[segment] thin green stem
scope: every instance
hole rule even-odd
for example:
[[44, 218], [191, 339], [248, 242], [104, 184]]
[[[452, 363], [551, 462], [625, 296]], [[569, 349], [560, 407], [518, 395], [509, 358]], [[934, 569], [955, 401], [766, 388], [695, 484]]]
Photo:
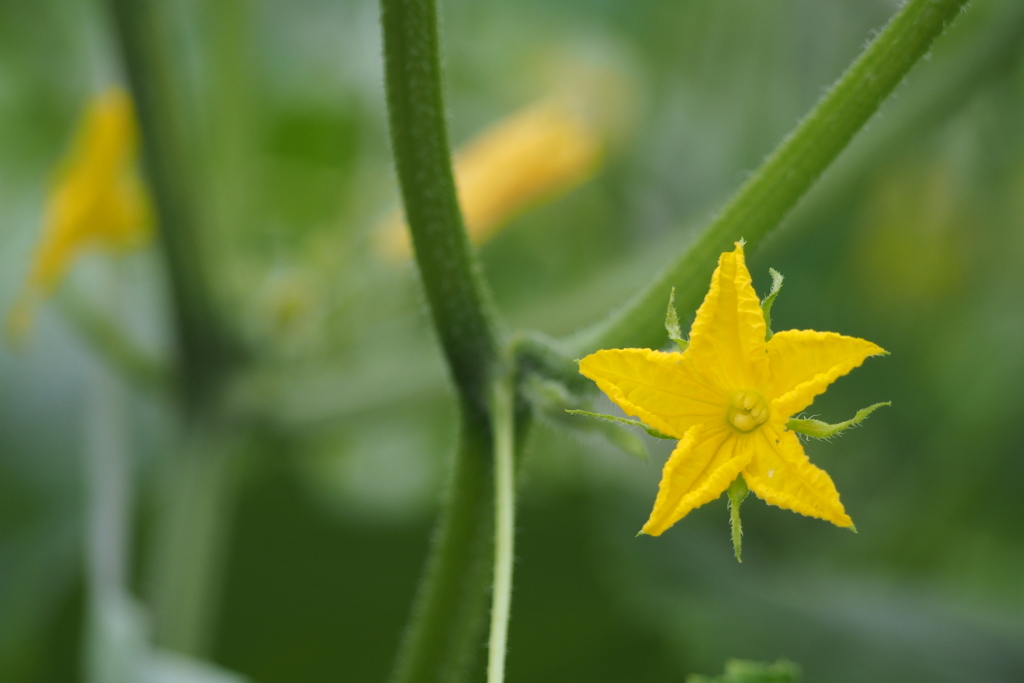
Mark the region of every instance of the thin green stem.
[[487, 676], [488, 683], [503, 683], [504, 679], [508, 625], [510, 613], [514, 548], [515, 504], [515, 460], [514, 453], [515, 423], [513, 390], [510, 379], [503, 377], [495, 380], [492, 394], [491, 411], [494, 436], [495, 527], [494, 568]]
[[125, 412], [127, 399], [124, 387], [103, 368], [95, 371], [91, 383], [87, 413], [85, 447], [87, 461], [85, 471], [87, 482], [87, 510], [86, 575], [91, 599], [98, 600], [127, 589], [132, 503], [132, 466], [128, 445], [128, 429]]
[[[83, 634], [82, 678], [87, 683], [135, 680], [138, 673], [138, 651], [145, 637], [125, 625], [133, 616], [129, 587], [131, 583], [130, 561], [132, 550], [134, 471], [128, 415], [128, 394], [126, 384], [107, 367], [99, 363], [91, 373], [83, 444], [86, 457], [86, 511], [85, 566], [87, 618]], [[116, 267], [102, 270], [100, 294], [109, 303], [107, 323], [117, 331], [122, 308]], [[62, 299], [71, 288], [64, 287]]]
[[576, 335], [569, 343], [575, 354], [582, 355], [597, 348], [640, 346], [656, 348], [665, 340], [662, 324], [664, 306], [673, 285], [682, 311], [696, 309], [718, 255], [742, 237], [751, 248], [780, 223], [852, 139], [969, 0], [909, 0], [803, 120], [750, 177], [696, 240], [656, 281], [606, 321]]
[[86, 407], [86, 432], [84, 442], [86, 454], [86, 513], [85, 574], [87, 593], [86, 607], [87, 613], [83, 635], [82, 679], [87, 683], [106, 683], [132, 680], [137, 677], [137, 651], [134, 645], [142, 643], [142, 636], [125, 628], [125, 614], [129, 609], [129, 597], [132, 518], [133, 472], [126, 411], [127, 401], [126, 387], [105, 367], [99, 366], [92, 374], [89, 403]]
[[392, 683], [420, 683], [461, 680], [470, 669], [480, 646], [489, 575], [489, 560], [494, 528], [492, 503], [495, 479], [489, 454], [491, 447], [490, 433], [486, 423], [464, 418], [442, 512], [406, 633], [391, 678]]
[[393, 149], [408, 223], [412, 234], [416, 260], [434, 321], [457, 388], [467, 405], [482, 414], [486, 411], [490, 378], [498, 348], [490, 298], [464, 228], [456, 196], [446, 126], [438, 42], [436, 9], [434, 0], [381, 0], [387, 100]]

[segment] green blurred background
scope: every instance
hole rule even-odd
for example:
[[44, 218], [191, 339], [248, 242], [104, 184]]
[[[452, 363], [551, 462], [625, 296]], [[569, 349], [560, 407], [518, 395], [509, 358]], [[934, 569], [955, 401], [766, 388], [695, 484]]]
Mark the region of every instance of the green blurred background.
[[[841, 380], [813, 407], [816, 416], [835, 422], [876, 401], [894, 403], [833, 443], [810, 442], [807, 453], [835, 479], [858, 535], [751, 500], [744, 507], [744, 564], [733, 560], [724, 500], [705, 506], [660, 538], [634, 538], [651, 505], [667, 447], [652, 440], [648, 464], [631, 459], [600, 440], [540, 423], [529, 446], [520, 501], [507, 679], [514, 682], [684, 681], [687, 672], [717, 673], [727, 657], [799, 661], [806, 681], [1024, 682], [1024, 125], [1024, 9], [1017, 0], [988, 0], [964, 15], [788, 220], [748, 261], [758, 290], [767, 291], [769, 265], [787, 277], [773, 312], [774, 327], [831, 330], [870, 339], [892, 352]], [[185, 0], [166, 5], [195, 137], [193, 148], [218, 299], [257, 353], [239, 400], [274, 415], [247, 444], [234, 487], [210, 659], [257, 682], [382, 681], [387, 676], [424, 558], [455, 433], [453, 398], [411, 266], [381, 257], [375, 232], [397, 202], [386, 132], [377, 6], [365, 0]], [[442, 24], [452, 138], [458, 143], [526, 104], [571, 86], [579, 74], [602, 73], [612, 85], [592, 105], [617, 123], [596, 178], [556, 201], [521, 214], [480, 251], [508, 326], [566, 335], [621, 303], [680, 250], [897, 8], [888, 0], [588, 0], [497, 2], [444, 1]], [[0, 350], [0, 682], [80, 681], [85, 619], [85, 447], [95, 393], [111, 373], [54, 301], [44, 307], [23, 350]], [[7, 311], [23, 287], [53, 174], [88, 97], [119, 74], [105, 9], [83, 0], [1, 1], [0, 21], [0, 309]], [[153, 249], [117, 261], [95, 254], [78, 263], [63, 288], [105, 307], [112, 296], [132, 337], [156, 355], [171, 347], [165, 276]], [[174, 455], [175, 420], [167, 400], [129, 387], [125, 425], [134, 474], [132, 585], [146, 598], [158, 472]]]

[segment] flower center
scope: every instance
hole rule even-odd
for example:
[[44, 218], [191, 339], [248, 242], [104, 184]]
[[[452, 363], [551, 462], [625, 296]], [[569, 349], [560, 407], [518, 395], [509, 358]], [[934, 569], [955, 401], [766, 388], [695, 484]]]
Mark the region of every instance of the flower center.
[[764, 399], [759, 393], [751, 391], [740, 391], [732, 397], [727, 414], [727, 422], [738, 431], [745, 433], [751, 432], [767, 421], [769, 416], [768, 407]]

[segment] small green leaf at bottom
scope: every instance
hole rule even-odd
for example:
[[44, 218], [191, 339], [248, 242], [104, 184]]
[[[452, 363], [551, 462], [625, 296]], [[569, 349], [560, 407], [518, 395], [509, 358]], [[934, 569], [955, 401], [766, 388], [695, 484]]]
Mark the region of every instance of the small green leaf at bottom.
[[735, 556], [738, 562], [742, 563], [741, 556], [742, 532], [740, 514], [740, 506], [750, 492], [742, 475], [738, 475], [736, 479], [731, 483], [727, 491], [730, 514], [731, 535]]
[[798, 683], [801, 675], [800, 667], [796, 664], [787, 660], [779, 660], [772, 664], [735, 659], [726, 661], [724, 674], [716, 677], [697, 674], [691, 674], [686, 679], [686, 683]]

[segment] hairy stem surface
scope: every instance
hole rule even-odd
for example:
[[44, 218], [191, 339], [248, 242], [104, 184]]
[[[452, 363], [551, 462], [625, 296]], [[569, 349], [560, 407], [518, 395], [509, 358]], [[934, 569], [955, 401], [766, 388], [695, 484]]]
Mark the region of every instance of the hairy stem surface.
[[461, 400], [462, 433], [432, 550], [392, 679], [397, 683], [456, 681], [466, 674], [478, 649], [484, 613], [494, 512], [491, 502], [494, 494], [490, 400], [491, 382], [499, 371], [499, 344], [489, 296], [465, 231], [456, 196], [446, 125], [439, 54], [436, 5], [433, 0], [381, 0], [387, 100], [393, 151], [407, 220], [411, 232], [415, 256], [434, 324]]
[[469, 407], [482, 413], [486, 411], [490, 375], [498, 347], [489, 297], [463, 225], [455, 190], [446, 125], [439, 56], [436, 7], [433, 0], [381, 0], [387, 98], [392, 144], [407, 220], [412, 236], [415, 256], [435, 326], [459, 392]]
[[491, 442], [489, 431], [483, 423], [464, 421], [444, 505], [409, 623], [391, 679], [392, 683], [412, 683], [459, 680], [467, 674], [480, 648], [488, 583], [494, 525], [493, 517], [494, 477], [490, 458]]

